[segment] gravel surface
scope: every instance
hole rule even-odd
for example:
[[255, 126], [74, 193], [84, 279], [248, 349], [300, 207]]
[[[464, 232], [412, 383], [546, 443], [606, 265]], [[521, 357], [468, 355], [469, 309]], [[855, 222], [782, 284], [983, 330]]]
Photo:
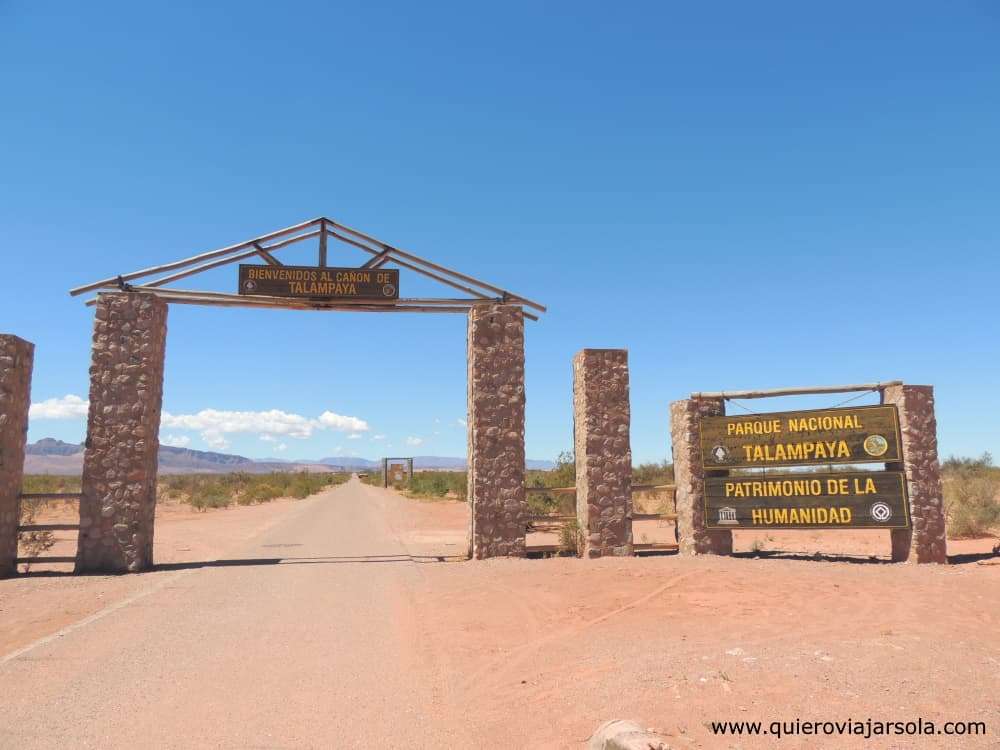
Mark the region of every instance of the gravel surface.
[[[611, 718], [633, 718], [664, 733], [677, 748], [971, 748], [1000, 746], [1000, 566], [968, 563], [943, 567], [781, 559], [646, 558], [461, 561], [467, 515], [464, 503], [421, 503], [355, 481], [304, 501], [225, 511], [157, 526], [161, 545], [179, 545], [178, 528], [199, 539], [194, 560], [166, 563], [151, 573], [135, 576], [0, 580], [0, 643], [13, 644], [0, 654], [0, 748], [314, 748], [347, 747], [482, 748], [580, 748], [597, 725]], [[725, 739], [711, 735], [707, 721], [864, 719], [983, 720], [989, 729], [985, 738], [918, 737], [875, 742], [848, 738]], [[67, 614], [51, 603], [59, 591], [74, 602], [91, 601]], [[215, 539], [222, 559], [206, 553]], [[19, 638], [11, 638], [9, 622], [19, 623]], [[233, 541], [223, 551], [221, 530]]]

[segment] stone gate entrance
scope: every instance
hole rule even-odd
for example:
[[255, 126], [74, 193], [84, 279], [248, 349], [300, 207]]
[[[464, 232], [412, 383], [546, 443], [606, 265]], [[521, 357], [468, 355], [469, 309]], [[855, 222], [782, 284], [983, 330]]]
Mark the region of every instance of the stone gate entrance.
[[[479, 559], [498, 556], [524, 556], [526, 509], [524, 487], [524, 319], [536, 320], [545, 307], [528, 299], [390, 245], [324, 217], [230, 246], [159, 266], [115, 276], [71, 290], [72, 295], [97, 292], [87, 304], [95, 307], [88, 424], [83, 474], [76, 572], [137, 572], [152, 566], [159, 436], [168, 312], [170, 304], [332, 311], [465, 314], [468, 319], [468, 489], [471, 514], [470, 556]], [[179, 289], [172, 283], [207, 270], [249, 259], [263, 260], [266, 265], [240, 268], [240, 294]], [[465, 293], [457, 298], [400, 298], [397, 271], [383, 268], [389, 264], [429, 278]], [[312, 238], [318, 242], [317, 266], [284, 266], [274, 252]], [[331, 238], [370, 256], [361, 266], [333, 267], [328, 264], [328, 243]]]

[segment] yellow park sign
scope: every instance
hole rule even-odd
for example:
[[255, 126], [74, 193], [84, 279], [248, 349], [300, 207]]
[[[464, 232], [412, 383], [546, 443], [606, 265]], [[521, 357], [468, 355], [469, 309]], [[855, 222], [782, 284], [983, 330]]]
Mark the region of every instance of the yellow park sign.
[[729, 416], [705, 417], [701, 424], [701, 448], [703, 467], [707, 469], [766, 468], [799, 465], [847, 464], [871, 462], [898, 462], [902, 460], [897, 409], [894, 405], [887, 405]]

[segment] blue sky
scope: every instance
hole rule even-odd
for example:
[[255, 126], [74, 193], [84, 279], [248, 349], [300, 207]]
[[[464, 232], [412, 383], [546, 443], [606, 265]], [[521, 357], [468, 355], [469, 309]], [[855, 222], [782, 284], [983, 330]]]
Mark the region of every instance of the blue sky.
[[[936, 385], [941, 453], [1000, 455], [997, 308], [1000, 158], [1000, 13], [992, 2], [772, 3], [372, 3], [88, 3], [0, 0], [0, 225], [3, 235], [0, 329], [36, 342], [34, 402], [60, 399], [34, 411], [29, 436], [81, 440], [85, 425], [68, 395], [86, 399], [92, 311], [65, 290], [88, 281], [213, 249], [323, 214], [547, 304], [551, 311], [527, 330], [527, 454], [549, 459], [571, 445], [571, 357], [581, 347], [628, 347], [631, 361], [634, 457], [642, 462], [669, 457], [667, 404], [694, 391], [900, 379]], [[465, 330], [463, 317], [250, 311], [176, 306], [170, 311], [163, 438], [193, 448], [223, 447], [248, 456], [316, 457], [340, 453], [465, 455]], [[756, 404], [756, 408], [827, 406], [844, 399], [829, 396]], [[234, 289], [235, 267], [201, 278], [204, 288]], [[401, 293], [416, 297], [436, 290], [404, 271]], [[356, 266], [363, 258], [340, 246], [330, 262]]]

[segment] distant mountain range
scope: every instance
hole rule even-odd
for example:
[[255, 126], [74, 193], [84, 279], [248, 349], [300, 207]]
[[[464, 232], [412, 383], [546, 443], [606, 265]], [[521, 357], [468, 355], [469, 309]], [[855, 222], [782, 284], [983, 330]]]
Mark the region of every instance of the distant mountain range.
[[[252, 473], [267, 473], [273, 471], [328, 471], [335, 469], [358, 471], [377, 469], [381, 461], [354, 457], [335, 456], [314, 460], [285, 460], [276, 458], [252, 459], [237, 455], [160, 445], [159, 451], [159, 471], [163, 473], [226, 473], [236, 471]], [[51, 438], [44, 438], [27, 446], [24, 469], [25, 473], [72, 475], [82, 472], [84, 444], [74, 444]], [[414, 456], [414, 469], [463, 470], [466, 465], [465, 458], [429, 456]], [[551, 461], [527, 460], [527, 468], [547, 470], [555, 466]]]

